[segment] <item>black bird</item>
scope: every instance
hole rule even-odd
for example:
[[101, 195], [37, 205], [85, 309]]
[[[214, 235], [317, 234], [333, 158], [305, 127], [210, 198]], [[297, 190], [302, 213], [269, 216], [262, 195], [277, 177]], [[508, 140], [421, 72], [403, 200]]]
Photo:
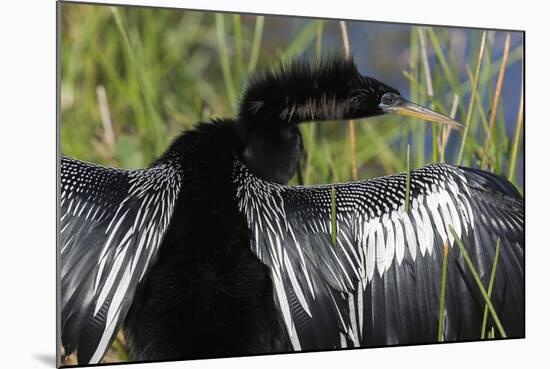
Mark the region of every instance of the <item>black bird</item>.
[[[491, 299], [509, 337], [524, 337], [524, 202], [511, 183], [485, 171], [442, 164], [429, 165], [410, 172], [410, 209], [405, 211], [406, 173], [344, 184], [305, 186], [285, 186], [297, 168], [303, 149], [299, 126], [300, 122], [365, 118], [390, 113], [406, 114], [458, 127], [458, 122], [406, 101], [395, 88], [360, 74], [352, 61], [334, 58], [318, 62], [296, 62], [256, 77], [244, 93], [237, 118], [198, 124], [195, 129], [182, 133], [159, 159], [143, 170], [111, 169], [65, 157], [61, 157], [61, 331], [66, 355], [76, 350], [79, 363], [99, 363], [120, 327], [124, 326], [130, 355], [137, 360], [184, 359], [348, 347], [436, 342], [444, 242], [450, 244], [444, 323], [445, 341], [479, 339], [485, 302], [449, 229], [453, 227], [461, 238], [483, 282], [487, 287], [498, 237], [502, 242]], [[333, 195], [336, 203], [336, 228], [332, 227]]]

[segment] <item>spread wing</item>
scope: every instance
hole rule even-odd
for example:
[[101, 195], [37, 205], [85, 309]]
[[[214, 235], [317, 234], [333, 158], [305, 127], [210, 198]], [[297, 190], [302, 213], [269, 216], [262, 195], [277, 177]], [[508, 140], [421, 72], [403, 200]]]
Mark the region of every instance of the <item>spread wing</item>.
[[512, 185], [490, 173], [438, 164], [411, 171], [410, 179], [410, 209], [405, 212], [406, 174], [401, 174], [353, 183], [304, 187], [281, 186], [260, 180], [237, 163], [234, 178], [240, 209], [246, 215], [252, 236], [252, 247], [258, 257], [271, 268], [275, 299], [295, 349], [320, 349], [353, 346], [436, 342], [444, 244], [449, 243], [449, 254], [444, 325], [444, 340], [479, 339], [485, 302], [450, 231], [451, 225], [463, 242], [483, 282], [487, 288], [498, 237], [502, 241], [492, 296], [492, 301], [509, 336], [524, 336], [524, 298], [523, 281], [524, 217], [523, 202]]
[[61, 317], [62, 339], [66, 354], [77, 350], [79, 363], [98, 363], [112, 342], [129, 308], [137, 285], [153, 262], [159, 245], [168, 226], [180, 188], [181, 172], [176, 165], [160, 164], [144, 170], [129, 171], [107, 168], [67, 158], [61, 158], [61, 171], [60, 223], [61, 231], [60, 243], [61, 253]]

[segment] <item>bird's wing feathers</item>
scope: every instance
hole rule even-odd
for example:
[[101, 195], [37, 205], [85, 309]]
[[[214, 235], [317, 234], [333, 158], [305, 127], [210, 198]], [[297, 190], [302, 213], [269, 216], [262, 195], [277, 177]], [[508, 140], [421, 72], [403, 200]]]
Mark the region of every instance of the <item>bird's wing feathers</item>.
[[[491, 174], [438, 164], [411, 171], [410, 179], [410, 210], [405, 212], [406, 175], [402, 174], [353, 183], [304, 187], [281, 186], [259, 180], [237, 162], [235, 176], [240, 209], [246, 215], [252, 234], [252, 247], [259, 258], [271, 268], [277, 302], [295, 349], [316, 349], [320, 348], [436, 341], [444, 243], [449, 244], [449, 257], [444, 331], [445, 339], [463, 338], [480, 331], [483, 300], [450, 231], [450, 225], [461, 238], [483, 281], [487, 286], [498, 237], [502, 242], [501, 255], [492, 296], [513, 332], [521, 331], [523, 324], [523, 205], [511, 185]], [[336, 228], [332, 225], [335, 204]], [[336, 231], [336, 245], [332, 236]]]
[[62, 157], [61, 162], [61, 241], [61, 272], [62, 340], [67, 354], [77, 349], [79, 363], [96, 363], [101, 359], [113, 340], [130, 306], [137, 285], [154, 260], [158, 247], [169, 224], [181, 183], [181, 173], [176, 166], [158, 165], [144, 170], [130, 171], [112, 169]]

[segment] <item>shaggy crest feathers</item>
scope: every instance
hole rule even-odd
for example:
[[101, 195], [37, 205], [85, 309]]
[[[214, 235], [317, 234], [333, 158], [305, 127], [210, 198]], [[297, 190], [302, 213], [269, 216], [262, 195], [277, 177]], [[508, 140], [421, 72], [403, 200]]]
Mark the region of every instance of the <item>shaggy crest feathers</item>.
[[399, 94], [398, 90], [375, 79], [361, 75], [353, 61], [339, 56], [333, 56], [313, 61], [301, 59], [294, 60], [259, 74], [250, 82], [242, 98], [239, 116], [240, 120], [247, 121], [270, 121], [277, 120], [296, 123], [301, 121], [342, 119], [351, 118], [357, 103], [357, 98], [363, 98], [363, 103], [368, 100], [373, 103], [369, 106], [369, 114], [362, 114], [364, 117], [383, 113], [376, 108], [382, 95], [387, 92]]

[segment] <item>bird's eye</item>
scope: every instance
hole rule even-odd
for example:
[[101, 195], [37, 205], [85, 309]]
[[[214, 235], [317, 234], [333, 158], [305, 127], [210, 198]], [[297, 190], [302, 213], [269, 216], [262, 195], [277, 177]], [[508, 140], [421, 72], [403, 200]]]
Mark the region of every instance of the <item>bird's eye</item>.
[[381, 102], [383, 105], [390, 106], [396, 103], [397, 99], [396, 95], [392, 93], [387, 93], [382, 96]]

